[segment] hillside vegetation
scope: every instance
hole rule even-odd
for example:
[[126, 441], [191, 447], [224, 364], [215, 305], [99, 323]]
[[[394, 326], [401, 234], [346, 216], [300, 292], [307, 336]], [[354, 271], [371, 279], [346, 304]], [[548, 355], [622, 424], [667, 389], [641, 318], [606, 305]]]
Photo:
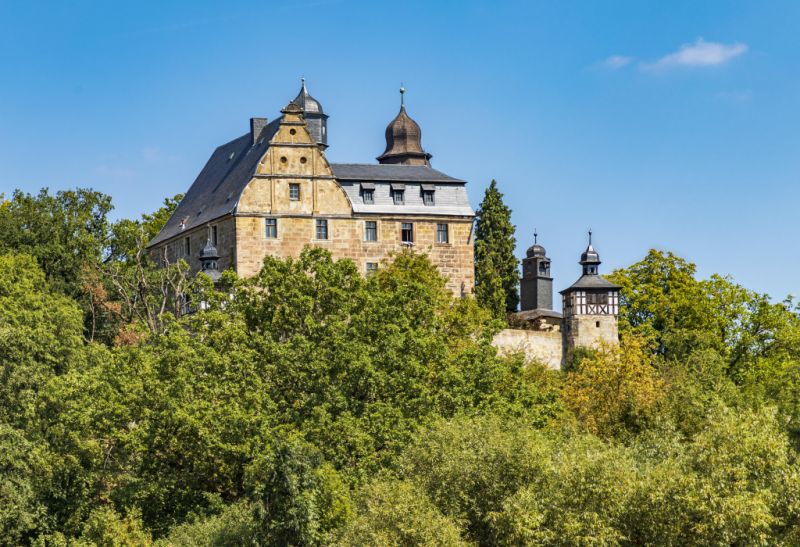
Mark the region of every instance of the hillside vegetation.
[[[470, 298], [454, 298], [426, 256], [406, 251], [365, 279], [351, 261], [335, 261], [323, 250], [308, 247], [297, 260], [267, 258], [259, 275], [243, 281], [228, 271], [216, 289], [205, 276], [187, 277], [185, 263], [157, 270], [141, 250], [169, 215], [179, 197], [142, 219], [109, 222], [110, 199], [91, 191], [12, 195], [0, 207], [0, 448], [0, 544], [50, 546], [137, 545], [800, 545], [800, 314], [792, 299], [777, 303], [724, 277], [697, 280], [693, 265], [669, 253], [653, 250], [639, 262], [608, 276], [622, 286], [621, 346], [575, 352], [566, 371], [551, 371], [520, 356], [499, 357], [490, 342], [503, 323]], [[177, 315], [185, 294], [196, 313]]]

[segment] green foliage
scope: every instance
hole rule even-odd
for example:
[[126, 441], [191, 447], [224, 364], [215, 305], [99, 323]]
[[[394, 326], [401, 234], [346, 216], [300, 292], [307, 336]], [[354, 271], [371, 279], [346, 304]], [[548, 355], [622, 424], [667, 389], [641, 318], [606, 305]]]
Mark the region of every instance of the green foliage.
[[495, 318], [504, 320], [507, 312], [516, 311], [519, 303], [519, 284], [518, 263], [514, 253], [516, 242], [514, 234], [515, 227], [511, 222], [511, 211], [503, 202], [503, 194], [498, 190], [496, 181], [492, 180], [476, 213], [475, 236], [475, 294], [479, 303], [493, 314]]
[[16, 190], [11, 198], [0, 206], [0, 231], [3, 235], [0, 245], [0, 251], [24, 253], [34, 257], [44, 272], [52, 289], [77, 298], [81, 293], [81, 274], [85, 266], [97, 264], [102, 258], [103, 250], [107, 240], [108, 224], [107, 216], [112, 208], [110, 197], [88, 189], [61, 191], [52, 196], [46, 188], [36, 196]]
[[469, 544], [461, 539], [459, 526], [440, 512], [424, 491], [409, 482], [388, 479], [377, 481], [368, 485], [362, 492], [358, 515], [345, 530], [341, 544], [347, 546], [380, 545], [414, 545], [434, 547], [443, 546], [463, 546]]
[[22, 432], [0, 422], [0, 545], [19, 545], [36, 530], [40, 530], [46, 526], [47, 511], [40, 498], [41, 489], [49, 479], [47, 475], [46, 457], [41, 447], [27, 440]]
[[251, 504], [246, 501], [240, 501], [224, 508], [221, 513], [209, 516], [204, 516], [193, 521], [179, 525], [172, 529], [167, 537], [158, 540], [155, 544], [160, 547], [202, 547], [259, 545], [259, 536], [256, 530]]
[[[454, 297], [426, 256], [408, 251], [393, 256], [379, 271], [365, 279], [350, 260], [335, 261], [324, 249], [308, 248], [296, 259], [266, 258], [260, 274], [243, 281], [228, 271], [219, 287], [203, 276], [189, 277], [185, 263], [155, 265], [144, 248], [177, 204], [177, 197], [153, 214], [107, 225], [108, 198], [90, 191], [15, 196], [0, 206], [0, 225], [8, 234], [0, 254], [0, 483], [0, 544], [49, 546], [116, 545], [584, 545], [796, 545], [800, 543], [800, 316], [794, 300], [775, 303], [720, 276], [696, 280], [694, 266], [673, 254], [653, 251], [642, 261], [611, 276], [624, 287], [621, 314], [622, 346], [575, 351], [567, 371], [551, 371], [516, 356], [500, 358], [490, 343], [517, 287], [510, 216], [493, 182], [481, 209], [476, 242], [477, 300]], [[184, 315], [186, 297], [194, 311]]]
[[25, 255], [5, 254], [0, 257], [0, 315], [0, 421], [24, 429], [32, 426], [40, 409], [40, 391], [50, 378], [71, 368], [81, 359], [83, 346], [81, 313], [75, 303], [69, 298], [53, 292], [47, 283], [44, 275], [33, 258]]
[[349, 490], [333, 467], [323, 462], [322, 455], [316, 448], [300, 439], [284, 439], [278, 438], [271, 443], [271, 447], [248, 467], [248, 481], [251, 485], [251, 498], [255, 501], [253, 509], [257, 535], [275, 545], [314, 545], [330, 543], [333, 534], [347, 522], [351, 512]]

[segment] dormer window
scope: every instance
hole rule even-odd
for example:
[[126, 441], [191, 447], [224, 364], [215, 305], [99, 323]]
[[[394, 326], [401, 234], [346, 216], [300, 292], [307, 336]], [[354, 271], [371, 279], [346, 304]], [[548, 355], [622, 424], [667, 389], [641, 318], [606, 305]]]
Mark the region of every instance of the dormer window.
[[374, 204], [374, 199], [375, 183], [361, 183], [361, 192], [362, 200], [364, 204]]
[[434, 194], [435, 190], [435, 186], [432, 184], [423, 184], [421, 187], [423, 202], [425, 206], [431, 206], [435, 205], [435, 196]]
[[394, 205], [404, 205], [405, 201], [404, 199], [405, 189], [405, 184], [392, 184], [391, 189], [392, 197]]

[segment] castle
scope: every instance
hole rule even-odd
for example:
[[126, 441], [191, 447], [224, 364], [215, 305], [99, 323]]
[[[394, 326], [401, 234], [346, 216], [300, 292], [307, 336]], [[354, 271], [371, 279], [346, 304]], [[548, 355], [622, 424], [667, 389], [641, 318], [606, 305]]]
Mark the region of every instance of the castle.
[[422, 148], [420, 126], [407, 114], [402, 98], [399, 112], [386, 128], [384, 152], [377, 158], [378, 164], [330, 164], [324, 155], [328, 145], [327, 119], [321, 104], [309, 94], [304, 81], [298, 94], [281, 112], [282, 116], [270, 122], [264, 118], [251, 118], [250, 132], [216, 149], [160, 233], [148, 245], [152, 256], [163, 263], [184, 259], [194, 272], [203, 268], [201, 257], [214, 266], [211, 273], [232, 267], [240, 276], [250, 276], [258, 272], [265, 256], [296, 257], [309, 244], [327, 248], [336, 259], [351, 258], [365, 274], [374, 269], [393, 252], [408, 246], [426, 253], [448, 280], [447, 287], [456, 294], [471, 294], [474, 285], [473, 226], [474, 213], [468, 200], [464, 182], [430, 167], [431, 155]]
[[544, 363], [553, 369], [562, 367], [571, 351], [578, 347], [597, 347], [600, 342], [616, 344], [618, 340], [617, 318], [619, 309], [619, 287], [599, 275], [600, 257], [592, 244], [590, 230], [588, 246], [581, 255], [579, 263], [582, 267], [582, 275], [570, 286], [560, 292], [562, 299], [562, 314], [553, 310], [553, 279], [550, 274], [551, 264], [544, 247], [538, 244], [534, 233], [534, 244], [527, 251], [522, 263], [522, 275], [520, 281], [521, 311], [513, 314], [513, 322], [524, 328], [511, 328], [501, 331], [495, 338], [494, 343], [502, 352], [523, 351], [527, 357]]
[[[162, 264], [184, 259], [193, 272], [203, 271], [216, 281], [221, 271], [232, 267], [241, 277], [257, 274], [265, 256], [296, 257], [307, 244], [327, 248], [335, 259], [351, 258], [366, 275], [395, 251], [408, 247], [426, 253], [445, 278], [449, 289], [460, 296], [472, 293], [474, 282], [473, 226], [474, 212], [469, 203], [464, 181], [431, 168], [431, 155], [422, 148], [420, 126], [406, 113], [403, 87], [400, 91], [400, 110], [385, 130], [385, 149], [375, 164], [337, 164], [328, 162], [324, 151], [328, 148], [327, 114], [302, 81], [298, 95], [283, 108], [278, 119], [251, 118], [249, 132], [217, 148], [159, 234], [147, 245], [152, 257]], [[521, 309], [513, 320], [524, 328], [503, 330], [494, 340], [501, 351], [519, 350], [553, 368], [560, 367], [571, 350], [580, 346], [595, 346], [600, 341], [617, 342], [618, 287], [598, 275], [599, 256], [593, 248], [591, 242], [581, 257], [583, 276], [562, 292], [563, 315], [552, 310], [552, 279], [545, 249], [535, 241], [522, 262]]]

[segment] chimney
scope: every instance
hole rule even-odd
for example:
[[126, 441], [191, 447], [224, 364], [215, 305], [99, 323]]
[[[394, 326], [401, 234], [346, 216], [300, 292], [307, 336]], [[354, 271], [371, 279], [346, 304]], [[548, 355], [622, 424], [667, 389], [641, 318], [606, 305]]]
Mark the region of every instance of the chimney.
[[260, 138], [262, 133], [268, 122], [267, 118], [250, 118], [250, 130], [252, 142], [252, 145], [256, 145]]

